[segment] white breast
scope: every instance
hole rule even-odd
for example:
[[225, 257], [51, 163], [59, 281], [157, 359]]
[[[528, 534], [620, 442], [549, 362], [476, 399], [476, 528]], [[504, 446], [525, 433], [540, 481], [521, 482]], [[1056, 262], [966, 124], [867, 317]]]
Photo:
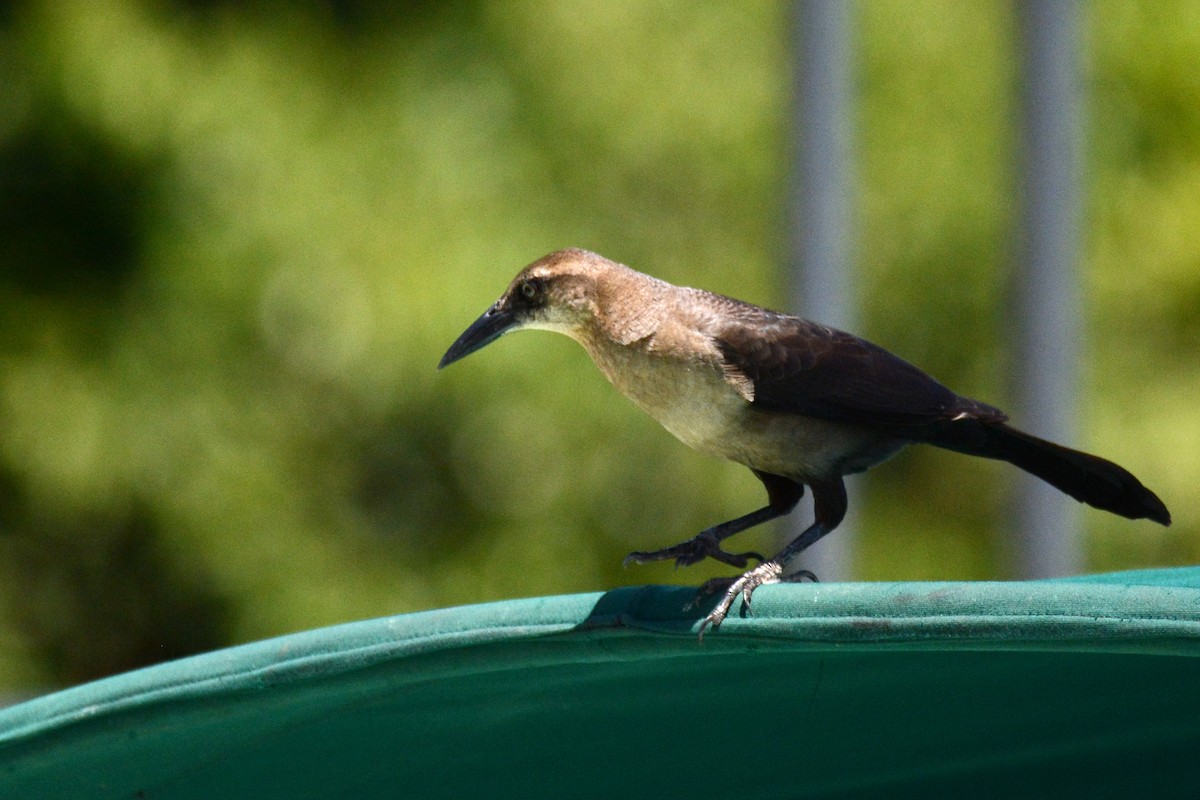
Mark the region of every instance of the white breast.
[[643, 342], [626, 347], [583, 342], [597, 366], [613, 385], [684, 443], [700, 451], [728, 457], [720, 443], [732, 428], [738, 427], [740, 417], [747, 412], [748, 404], [725, 380], [716, 366], [694, 361], [689, 362], [661, 353], [648, 354]]

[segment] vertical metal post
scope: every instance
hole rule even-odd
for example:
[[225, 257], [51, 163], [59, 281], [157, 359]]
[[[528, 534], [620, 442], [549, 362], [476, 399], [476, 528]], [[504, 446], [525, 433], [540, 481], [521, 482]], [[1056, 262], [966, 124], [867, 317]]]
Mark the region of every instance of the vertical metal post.
[[[854, 5], [848, 0], [796, 0], [792, 21], [794, 62], [793, 95], [790, 139], [792, 146], [789, 198], [790, 261], [794, 306], [801, 315], [842, 329], [853, 329], [854, 314], [849, 275], [851, 256], [851, 204], [853, 177], [851, 165], [851, 13]], [[805, 565], [824, 580], [845, 580], [849, 574], [852, 549], [851, 518], [832, 535], [820, 541], [804, 557]], [[789, 541], [812, 521], [807, 504], [788, 518], [786, 534]]]
[[[1079, 7], [1076, 0], [1017, 0], [1020, 59], [1020, 212], [1013, 306], [1015, 413], [1037, 435], [1070, 444], [1075, 438], [1076, 393], [1080, 314], [1077, 268], [1081, 208], [1078, 63]], [[1022, 474], [1015, 493], [1013, 521], [1019, 577], [1048, 577], [1078, 572], [1082, 565], [1077, 504], [1037, 478]]]

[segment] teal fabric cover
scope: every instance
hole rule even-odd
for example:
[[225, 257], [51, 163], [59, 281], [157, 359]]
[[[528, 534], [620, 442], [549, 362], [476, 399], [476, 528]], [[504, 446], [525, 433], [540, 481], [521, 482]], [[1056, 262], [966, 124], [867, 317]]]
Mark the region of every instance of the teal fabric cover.
[[1179, 569], [1024, 583], [794, 584], [762, 587], [749, 617], [733, 617], [699, 643], [695, 634], [701, 611], [685, 609], [693, 590], [676, 587], [639, 587], [592, 594], [519, 600], [376, 619], [291, 635], [172, 662], [61, 691], [0, 711], [0, 798], [146, 798], [614, 797], [759, 798], [896, 796], [1015, 797], [1197, 797], [1200, 786], [1200, 569]]

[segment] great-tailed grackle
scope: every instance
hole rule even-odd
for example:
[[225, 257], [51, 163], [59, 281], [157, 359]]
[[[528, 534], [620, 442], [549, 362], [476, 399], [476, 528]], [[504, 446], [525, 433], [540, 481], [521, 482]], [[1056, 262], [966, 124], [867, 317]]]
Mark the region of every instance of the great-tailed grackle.
[[[866, 470], [911, 443], [930, 444], [962, 453], [1007, 461], [1041, 478], [1077, 500], [1131, 519], [1146, 518], [1169, 526], [1170, 514], [1160, 499], [1123, 468], [1107, 460], [1046, 441], [1008, 426], [1006, 414], [991, 406], [956, 394], [917, 368], [868, 341], [816, 323], [701, 290], [677, 287], [581, 249], [568, 249], [549, 254], [520, 271], [500, 298], [454, 342], [440, 361], [441, 369], [513, 330], [532, 328], [562, 332], [579, 342], [611, 383], [690, 447], [746, 465], [764, 484], [769, 499], [766, 507], [709, 528], [683, 543], [656, 551], [631, 553], [626, 560], [641, 563], [671, 558], [684, 567], [710, 557], [743, 570], [752, 556], [761, 562], [735, 579], [716, 581], [726, 593], [700, 626], [718, 627], [739, 595], [747, 608], [754, 590], [763, 584], [813, 575], [804, 571], [786, 572], [795, 556], [840, 524], [848, 505], [842, 476]], [[792, 511], [808, 485], [813, 493], [816, 521], [773, 558], [723, 551], [720, 543], [729, 536]]]

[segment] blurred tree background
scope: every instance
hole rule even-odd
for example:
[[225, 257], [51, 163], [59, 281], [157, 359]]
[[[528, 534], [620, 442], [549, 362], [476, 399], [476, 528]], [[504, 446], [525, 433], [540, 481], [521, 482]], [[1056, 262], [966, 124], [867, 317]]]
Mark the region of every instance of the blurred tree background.
[[[787, 5], [581, 0], [433, 2], [50, 0], [0, 3], [0, 683], [12, 690], [64, 685], [167, 658], [340, 621], [455, 604], [655, 582], [696, 582], [721, 570], [620, 567], [625, 551], [670, 544], [762, 503], [761, 488], [747, 470], [691, 453], [609, 388], [576, 345], [561, 337], [524, 333], [440, 374], [434, 368], [446, 345], [495, 298], [518, 268], [554, 248], [581, 245], [664, 278], [782, 307], [788, 70]], [[1090, 568], [1104, 570], [1200, 561], [1200, 514], [1192, 504], [1200, 473], [1200, 3], [1147, 1], [1086, 4], [1086, 378], [1078, 444], [1125, 464], [1162, 495], [1176, 517], [1171, 530], [1086, 511]], [[1005, 405], [1005, 300], [1013, 212], [1014, 29], [1010, 2], [893, 1], [857, 5], [860, 331], [965, 392]], [[978, 579], [1007, 576], [1003, 526], [1012, 468], [918, 448], [871, 474], [858, 498], [860, 578]]]

